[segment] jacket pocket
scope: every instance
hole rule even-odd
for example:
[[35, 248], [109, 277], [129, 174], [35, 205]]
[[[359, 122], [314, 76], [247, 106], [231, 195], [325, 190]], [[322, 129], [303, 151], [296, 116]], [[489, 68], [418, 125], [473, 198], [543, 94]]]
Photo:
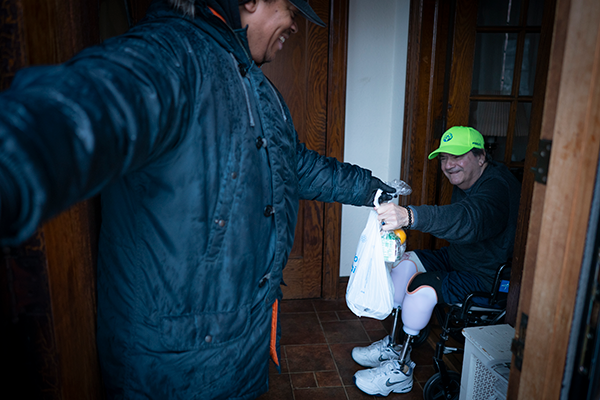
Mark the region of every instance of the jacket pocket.
[[216, 312], [194, 313], [161, 317], [161, 342], [169, 351], [184, 351], [213, 348], [229, 344], [244, 337], [248, 330], [250, 325], [249, 307], [245, 306], [237, 310], [225, 312]]

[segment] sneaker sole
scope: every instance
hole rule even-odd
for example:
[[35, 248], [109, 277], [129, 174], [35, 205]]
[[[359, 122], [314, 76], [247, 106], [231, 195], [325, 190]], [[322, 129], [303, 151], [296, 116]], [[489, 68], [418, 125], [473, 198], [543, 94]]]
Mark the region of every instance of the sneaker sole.
[[353, 377], [353, 382], [355, 386], [365, 393], [366, 393], [373, 396], [380, 397], [386, 397], [392, 392], [401, 394], [403, 393], [407, 393], [411, 391], [413, 386], [413, 382], [411, 381], [410, 385], [409, 385], [397, 390], [393, 389], [386, 393], [384, 392], [370, 392], [362, 388], [357, 384], [356, 377]]

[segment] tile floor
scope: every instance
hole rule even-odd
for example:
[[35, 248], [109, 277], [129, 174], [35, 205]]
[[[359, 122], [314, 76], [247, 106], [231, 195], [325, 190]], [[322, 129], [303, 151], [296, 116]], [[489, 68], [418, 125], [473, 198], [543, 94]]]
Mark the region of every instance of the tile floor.
[[[336, 400], [350, 400], [375, 398], [364, 393], [354, 386], [352, 377], [356, 371], [363, 368], [354, 362], [351, 356], [351, 349], [356, 346], [365, 346], [391, 332], [392, 316], [383, 321], [367, 318], [358, 318], [348, 308], [344, 299], [337, 300], [284, 300], [281, 304], [281, 325], [282, 329], [281, 350], [282, 374], [278, 373], [273, 365], [271, 369], [269, 391], [258, 399], [263, 400], [317, 400], [321, 399]], [[413, 389], [410, 393], [404, 394], [391, 393], [387, 398], [408, 400], [423, 399], [423, 386], [434, 373], [433, 360], [434, 351], [432, 345], [439, 338], [439, 332], [434, 326], [428, 342], [412, 350], [411, 358], [417, 365], [415, 369]], [[457, 369], [452, 364], [450, 368]]]

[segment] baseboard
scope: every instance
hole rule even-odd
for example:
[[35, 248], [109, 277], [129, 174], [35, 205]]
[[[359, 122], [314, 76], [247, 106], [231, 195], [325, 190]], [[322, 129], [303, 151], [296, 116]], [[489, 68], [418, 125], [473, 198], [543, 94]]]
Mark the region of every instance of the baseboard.
[[349, 277], [345, 276], [340, 276], [338, 282], [337, 297], [340, 298], [344, 298], [346, 293], [347, 286], [349, 279]]

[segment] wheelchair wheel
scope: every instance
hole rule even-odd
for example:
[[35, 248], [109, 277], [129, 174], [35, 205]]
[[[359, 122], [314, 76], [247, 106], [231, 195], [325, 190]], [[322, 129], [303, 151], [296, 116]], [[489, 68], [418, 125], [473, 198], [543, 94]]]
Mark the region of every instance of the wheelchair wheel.
[[460, 383], [461, 379], [460, 374], [454, 371], [448, 371], [448, 385], [446, 388], [442, 381], [442, 377], [439, 372], [433, 375], [424, 386], [423, 395], [424, 400], [458, 400], [460, 392]]

